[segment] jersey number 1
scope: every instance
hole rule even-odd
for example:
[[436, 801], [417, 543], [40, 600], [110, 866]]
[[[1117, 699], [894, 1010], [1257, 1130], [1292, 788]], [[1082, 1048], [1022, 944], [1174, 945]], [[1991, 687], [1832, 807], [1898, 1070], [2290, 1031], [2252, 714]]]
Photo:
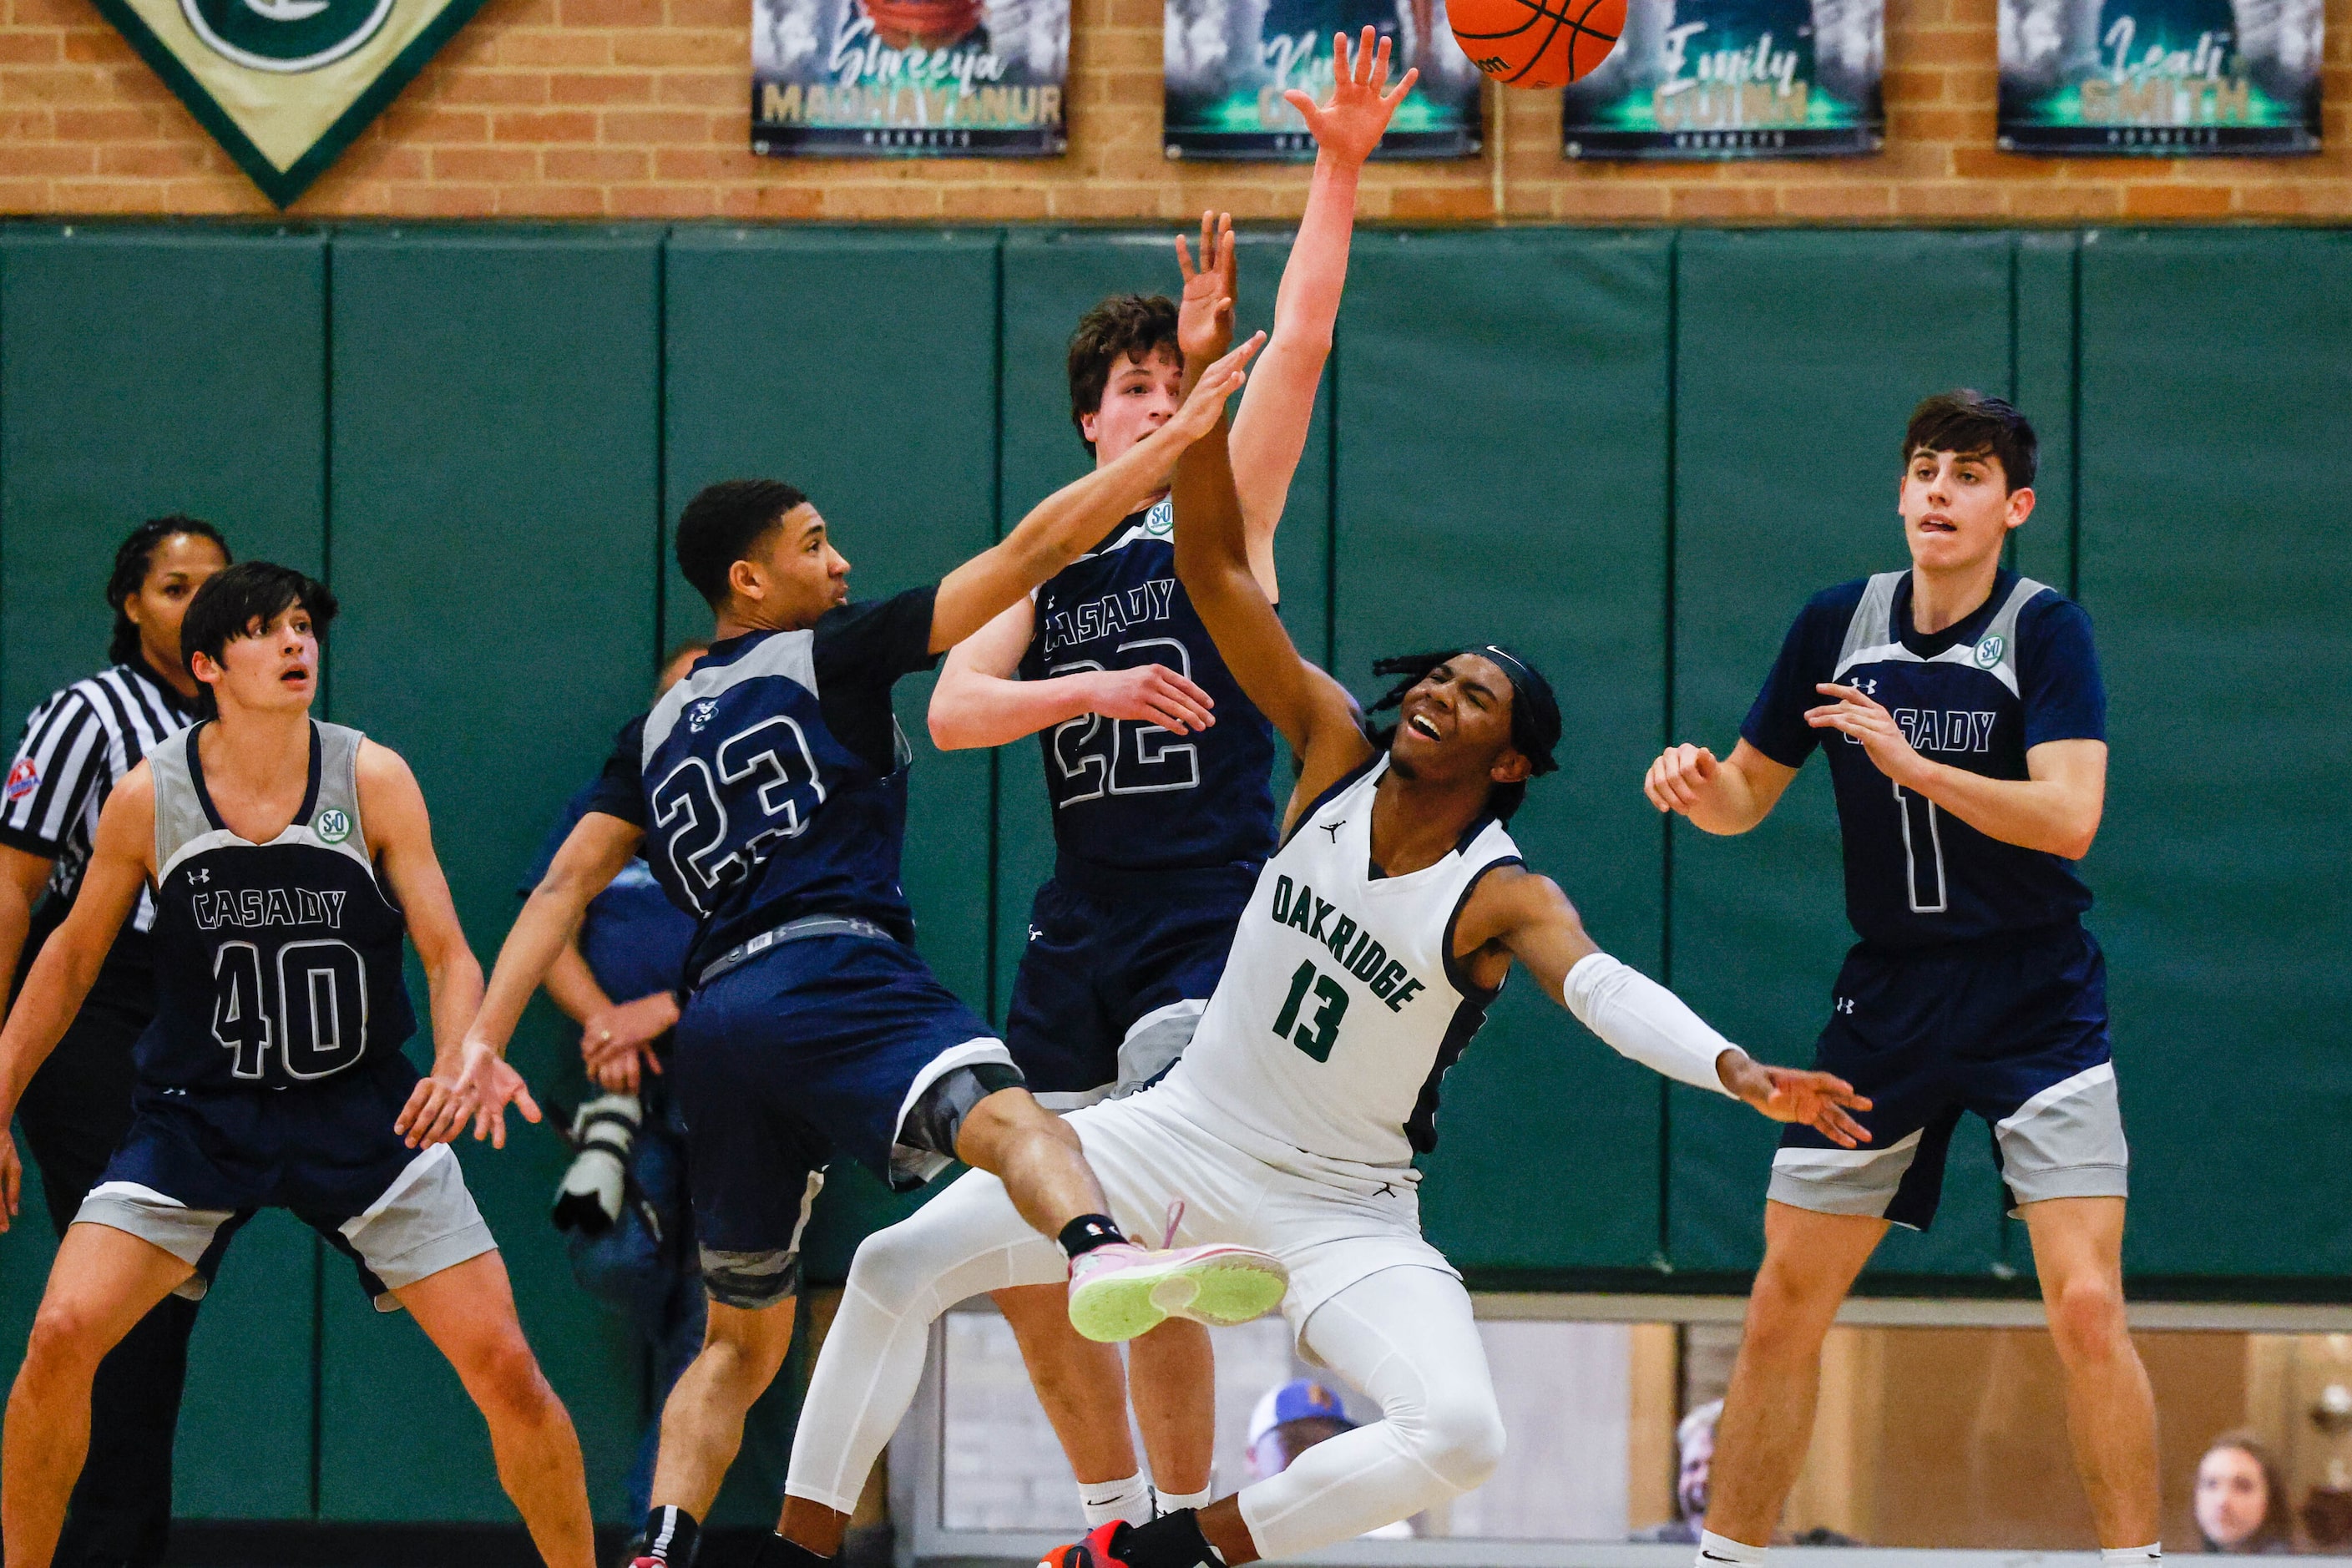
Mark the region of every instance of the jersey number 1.
[[218, 1044], [234, 1054], [233, 1076], [256, 1080], [265, 1077], [268, 1050], [277, 1042], [287, 1074], [297, 1079], [317, 1079], [351, 1067], [364, 1054], [366, 1039], [367, 1003], [364, 961], [355, 949], [339, 940], [289, 942], [277, 952], [277, 1005], [269, 1005], [259, 949], [250, 942], [232, 941], [219, 944], [215, 961], [215, 1000], [212, 1031]]
[[[1305, 961], [1297, 969], [1286, 1001], [1273, 1026], [1273, 1033], [1290, 1041], [1315, 1062], [1327, 1062], [1336, 1042], [1337, 1031], [1348, 1009], [1349, 998], [1345, 989], [1334, 978], [1320, 975], [1312, 961]], [[1297, 1018], [1311, 986], [1316, 998], [1322, 1004], [1307, 1025], [1297, 1026]]]
[[1942, 913], [1948, 908], [1937, 809], [1933, 800], [1893, 785], [1901, 817], [1906, 865], [1906, 891], [1910, 911], [1916, 913]]

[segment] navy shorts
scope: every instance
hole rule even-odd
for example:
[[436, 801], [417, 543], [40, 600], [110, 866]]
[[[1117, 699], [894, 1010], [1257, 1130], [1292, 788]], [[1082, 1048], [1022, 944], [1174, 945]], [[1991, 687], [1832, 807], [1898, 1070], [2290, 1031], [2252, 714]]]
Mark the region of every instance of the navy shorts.
[[991, 1028], [935, 979], [913, 949], [892, 940], [828, 935], [777, 944], [692, 994], [677, 1026], [669, 1071], [686, 1127], [690, 1190], [707, 1290], [721, 1303], [756, 1310], [792, 1295], [800, 1240], [826, 1165], [838, 1154], [856, 1159], [898, 1191], [917, 1187], [951, 1163], [956, 1126], [980, 1097], [1021, 1081], [1005, 1047]]
[[1910, 1228], [1927, 1229], [1937, 1206], [1948, 1146], [1962, 1111], [1972, 1111], [1990, 1125], [2011, 1209], [2050, 1197], [2126, 1195], [2128, 1159], [2111, 1058], [2103, 954], [2086, 929], [2073, 924], [1980, 942], [1907, 952], [1858, 945], [1850, 952], [1835, 987], [1832, 1019], [1820, 1037], [1813, 1066], [1844, 1079], [1876, 1103], [1857, 1118], [1874, 1137], [1856, 1150], [1842, 1150], [1808, 1126], [1789, 1126], [1774, 1161], [1769, 1197], [1806, 1210], [1878, 1216]]
[[1255, 883], [1256, 869], [1249, 867], [1110, 874], [1063, 862], [1035, 897], [1007, 1016], [1006, 1042], [1038, 1100], [1052, 1110], [1066, 1110], [1138, 1090], [1163, 1075], [1183, 1051], [1223, 970], [1237, 924]]
[[392, 1129], [418, 1076], [404, 1058], [389, 1053], [328, 1080], [278, 1089], [194, 1089], [142, 1085], [130, 1131], [74, 1217], [135, 1235], [189, 1263], [197, 1272], [177, 1293], [201, 1299], [234, 1232], [262, 1207], [287, 1208], [359, 1266], [362, 1286], [382, 1310], [397, 1310], [390, 1292], [495, 1248], [448, 1145], [411, 1150]]

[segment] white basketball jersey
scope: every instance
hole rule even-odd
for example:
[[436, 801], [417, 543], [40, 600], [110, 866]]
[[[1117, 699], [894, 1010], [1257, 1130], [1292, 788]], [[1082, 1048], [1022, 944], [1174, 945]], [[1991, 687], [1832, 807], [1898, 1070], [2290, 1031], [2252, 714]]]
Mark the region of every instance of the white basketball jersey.
[[1276, 1165], [1328, 1173], [1361, 1173], [1381, 1182], [1409, 1179], [1412, 1155], [1433, 1145], [1439, 1082], [1479, 1026], [1496, 994], [1475, 988], [1452, 960], [1455, 920], [1478, 879], [1496, 866], [1520, 862], [1516, 847], [1500, 821], [1483, 820], [1439, 862], [1405, 876], [1373, 874], [1370, 828], [1377, 783], [1389, 765], [1382, 755], [1318, 800], [1265, 868], [1237, 929], [1230, 958], [1189, 1047], [1158, 1089], [1202, 1128]]

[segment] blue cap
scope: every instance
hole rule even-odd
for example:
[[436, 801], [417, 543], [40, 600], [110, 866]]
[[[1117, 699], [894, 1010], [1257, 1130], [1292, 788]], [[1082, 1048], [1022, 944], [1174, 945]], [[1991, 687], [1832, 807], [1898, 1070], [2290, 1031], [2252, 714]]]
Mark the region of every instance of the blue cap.
[[1254, 1447], [1265, 1436], [1277, 1426], [1298, 1419], [1318, 1418], [1334, 1421], [1351, 1429], [1356, 1424], [1349, 1418], [1341, 1397], [1328, 1386], [1303, 1377], [1276, 1387], [1264, 1395], [1254, 1409], [1248, 1431], [1248, 1444]]

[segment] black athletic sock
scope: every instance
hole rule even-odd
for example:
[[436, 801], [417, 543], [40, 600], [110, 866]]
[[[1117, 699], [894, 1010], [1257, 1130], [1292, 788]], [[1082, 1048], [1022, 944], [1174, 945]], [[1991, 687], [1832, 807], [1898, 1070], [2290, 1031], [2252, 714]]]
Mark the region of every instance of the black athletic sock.
[[652, 1507], [646, 1521], [643, 1554], [676, 1568], [691, 1568], [698, 1541], [699, 1528], [696, 1520], [682, 1509], [665, 1505]]
[[1074, 1260], [1086, 1253], [1104, 1246], [1123, 1243], [1127, 1240], [1109, 1216], [1097, 1214], [1078, 1215], [1061, 1229], [1057, 1240], [1066, 1257]]
[[1198, 1510], [1187, 1509], [1169, 1513], [1142, 1525], [1123, 1527], [1113, 1538], [1111, 1552], [1129, 1568], [1223, 1568], [1223, 1561], [1200, 1529]]
[[834, 1559], [821, 1555], [779, 1533], [772, 1533], [762, 1542], [752, 1568], [812, 1568], [831, 1563]]

